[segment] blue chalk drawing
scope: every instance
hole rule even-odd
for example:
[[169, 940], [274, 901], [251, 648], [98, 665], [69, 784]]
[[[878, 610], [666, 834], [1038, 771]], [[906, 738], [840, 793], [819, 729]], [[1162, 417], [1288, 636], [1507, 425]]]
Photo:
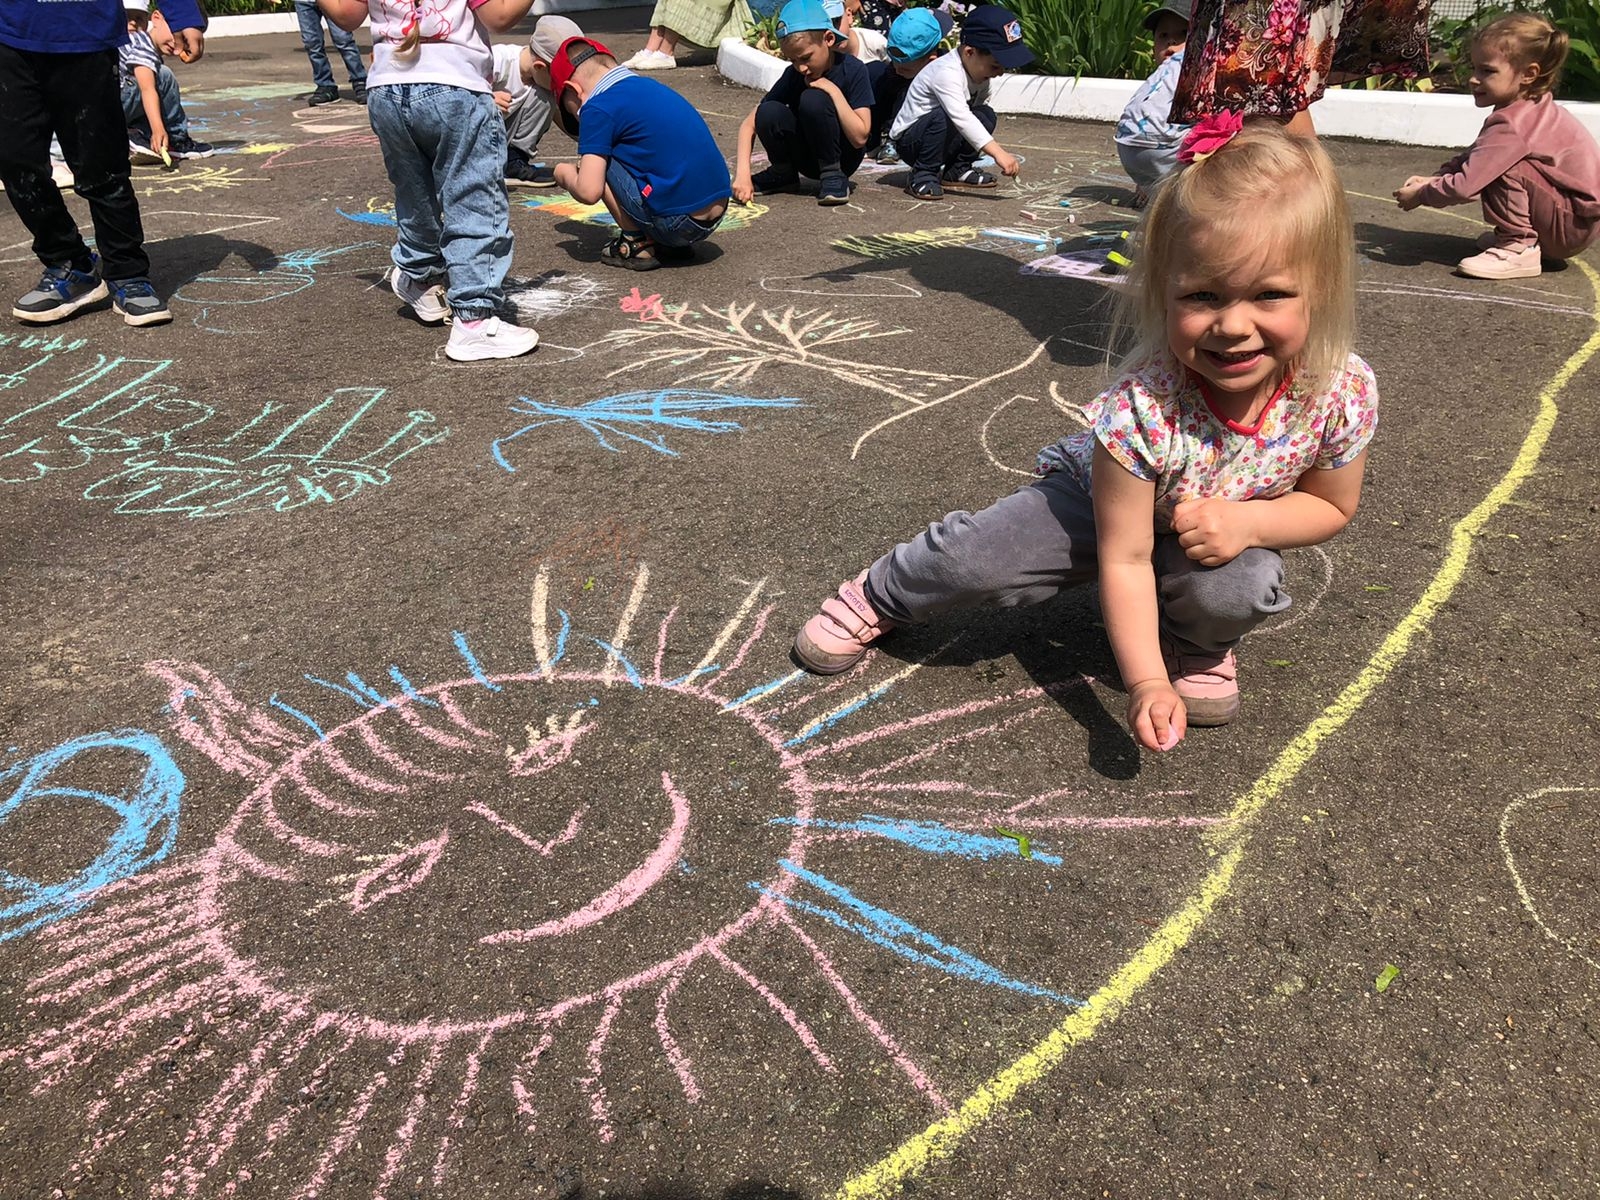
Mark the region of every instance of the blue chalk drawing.
[[[860, 820], [846, 822], [819, 820], [803, 821], [797, 818], [776, 818], [771, 824], [862, 833], [897, 842], [928, 854], [982, 860], [1001, 858], [1022, 859], [1017, 839], [952, 829], [938, 822], [895, 818], [865, 814]], [[1062, 864], [1061, 857], [1039, 851], [1035, 844], [1030, 857], [1021, 861], [1057, 866]]]
[[283, 299], [308, 289], [315, 283], [319, 270], [334, 260], [358, 251], [379, 248], [379, 242], [363, 242], [348, 246], [298, 249], [281, 255], [266, 269], [246, 274], [205, 274], [187, 282], [173, 294], [172, 301], [198, 306], [199, 310], [191, 319], [197, 328], [217, 333], [249, 332], [237, 327], [246, 315], [238, 311], [241, 306], [252, 306]]
[[360, 212], [350, 212], [336, 207], [336, 212], [341, 216], [353, 222], [376, 226], [393, 228], [397, 227], [397, 222], [392, 209], [384, 209]]
[[30, 482], [50, 474], [89, 468], [102, 476], [83, 489], [84, 499], [111, 502], [118, 514], [170, 514], [203, 519], [247, 511], [289, 512], [310, 505], [336, 503], [391, 481], [393, 468], [406, 457], [449, 436], [449, 428], [434, 429], [434, 415], [417, 409], [379, 425], [384, 388], [341, 388], [305, 407], [270, 398], [242, 423], [225, 422], [210, 404], [186, 398], [166, 378], [174, 360], [141, 360], [95, 354], [93, 364], [73, 374], [55, 395], [0, 418], [0, 484]]
[[[165, 859], [177, 839], [180, 802], [186, 778], [159, 739], [144, 730], [126, 728], [78, 737], [0, 771], [0, 826], [14, 819], [30, 803], [45, 800], [84, 801], [103, 806], [121, 820], [100, 854], [72, 877], [55, 882], [40, 882], [0, 868], [0, 943], [58, 921], [87, 905], [95, 892]], [[125, 751], [142, 757], [145, 765], [131, 777], [127, 789], [117, 793], [52, 783], [52, 778], [81, 754], [98, 750]]]
[[[804, 406], [800, 400], [788, 398], [764, 399], [731, 396], [716, 392], [681, 389], [665, 389], [624, 393], [574, 407], [550, 405], [524, 397], [510, 404], [510, 412], [542, 418], [492, 443], [492, 457], [508, 473], [517, 470], [504, 455], [504, 446], [536, 429], [561, 422], [572, 422], [590, 433], [604, 449], [617, 453], [620, 449], [607, 440], [607, 435], [635, 442], [661, 454], [675, 458], [678, 453], [665, 444], [667, 430], [680, 430], [716, 434], [742, 431], [742, 426], [733, 420], [707, 420], [695, 414], [742, 409], [783, 409]], [[645, 431], [653, 430], [659, 430], [650, 437]]]
[[750, 883], [751, 888], [779, 900], [792, 909], [818, 917], [906, 959], [962, 979], [1076, 1006], [1085, 1003], [1080, 999], [1015, 978], [885, 910], [873, 906], [826, 877], [807, 870], [787, 860], [780, 860], [781, 869], [839, 903], [847, 912], [776, 892], [760, 884]]

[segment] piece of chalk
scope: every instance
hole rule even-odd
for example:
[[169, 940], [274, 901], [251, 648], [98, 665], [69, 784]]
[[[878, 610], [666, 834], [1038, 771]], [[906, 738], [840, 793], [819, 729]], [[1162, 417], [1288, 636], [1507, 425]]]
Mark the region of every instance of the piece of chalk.
[[1021, 231], [1014, 231], [999, 229], [986, 229], [981, 231], [981, 236], [997, 238], [1021, 242], [1031, 244], [1042, 250], [1049, 248], [1048, 244], [1035, 235]]
[[167, 149], [164, 146], [160, 151], [160, 156], [165, 166], [169, 168], [172, 166], [172, 160]]
[[1061, 199], [1058, 203], [1059, 207], [1067, 208], [1072, 206], [1072, 202], [1070, 199]]
[[1023, 217], [1032, 221], [1038, 221], [1039, 219], [1038, 215], [1032, 212], [1024, 210], [1019, 214]]

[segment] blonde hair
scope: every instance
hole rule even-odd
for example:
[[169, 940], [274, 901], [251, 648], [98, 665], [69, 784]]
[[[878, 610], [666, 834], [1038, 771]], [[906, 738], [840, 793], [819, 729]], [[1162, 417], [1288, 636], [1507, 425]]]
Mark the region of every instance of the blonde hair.
[[1273, 268], [1292, 269], [1304, 280], [1309, 329], [1307, 345], [1294, 366], [1296, 377], [1319, 390], [1330, 386], [1354, 347], [1355, 318], [1353, 226], [1345, 195], [1330, 159], [1317, 141], [1291, 135], [1276, 123], [1252, 123], [1212, 155], [1180, 169], [1157, 188], [1134, 240], [1130, 281], [1118, 300], [1115, 327], [1134, 341], [1122, 364], [1124, 370], [1149, 360], [1171, 361], [1167, 327], [1168, 287], [1181, 253], [1204, 269], [1229, 269], [1267, 259]]
[[1538, 75], [1523, 94], [1531, 99], [1554, 91], [1569, 50], [1569, 36], [1543, 17], [1532, 13], [1514, 12], [1499, 18], [1480, 28], [1472, 37], [1471, 48], [1489, 44], [1502, 52], [1518, 72], [1530, 65], [1538, 65]]

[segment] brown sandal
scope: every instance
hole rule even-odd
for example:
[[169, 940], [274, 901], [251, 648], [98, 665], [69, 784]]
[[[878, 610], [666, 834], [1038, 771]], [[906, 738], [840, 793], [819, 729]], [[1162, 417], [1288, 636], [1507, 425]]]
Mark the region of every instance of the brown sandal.
[[641, 231], [619, 230], [617, 235], [601, 252], [601, 260], [607, 264], [635, 271], [649, 271], [657, 268], [662, 264], [656, 255], [653, 241]]

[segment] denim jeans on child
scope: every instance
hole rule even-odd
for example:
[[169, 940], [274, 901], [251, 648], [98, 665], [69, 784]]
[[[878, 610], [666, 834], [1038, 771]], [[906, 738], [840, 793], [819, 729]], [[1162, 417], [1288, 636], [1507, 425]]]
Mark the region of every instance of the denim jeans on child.
[[502, 301], [502, 285], [511, 261], [512, 240], [503, 171], [506, 160], [505, 124], [490, 94], [437, 83], [380, 85], [369, 92], [368, 110], [394, 191], [398, 239], [390, 255], [396, 266], [413, 281], [424, 282], [447, 273], [446, 297], [457, 320], [489, 318]]
[[[159, 102], [162, 121], [169, 139], [182, 140], [189, 136], [186, 114], [181, 103], [180, 87], [174, 73], [163, 65], [156, 71], [155, 86]], [[128, 127], [141, 130], [147, 134], [151, 132], [140, 89], [136, 83], [124, 81], [121, 86], [122, 105]]]
[[684, 247], [696, 244], [710, 235], [720, 223], [721, 217], [709, 222], [701, 221], [688, 214], [662, 215], [650, 212], [636, 179], [617, 160], [611, 159], [607, 166], [606, 183], [621, 208], [654, 242], [670, 247]]
[[90, 267], [90, 251], [50, 174], [49, 144], [52, 131], [59, 137], [64, 157], [75, 176], [74, 191], [88, 203], [104, 278], [117, 281], [149, 276], [138, 203], [130, 179], [127, 128], [119, 93], [117, 51], [65, 54], [24, 51], [0, 45], [0, 179], [9, 201], [33, 237], [33, 252], [45, 266]]
[[[865, 588], [869, 601], [880, 614], [898, 624], [923, 622], [941, 613], [980, 606], [1015, 607], [1041, 603], [1069, 587], [1097, 577], [1096, 531], [1091, 498], [1075, 478], [1062, 470], [1024, 487], [977, 513], [955, 512], [875, 562], [869, 569]], [[1225, 565], [1209, 569], [1190, 560], [1175, 534], [1157, 535], [1153, 557], [1162, 633], [1173, 639], [1181, 652], [1198, 654], [1224, 652], [1265, 618], [1290, 606], [1279, 553], [1252, 547]]]
[[764, 101], [759, 104], [756, 115], [756, 132], [774, 168], [791, 170], [818, 179], [825, 169], [838, 169], [848, 176], [859, 167], [866, 151], [851, 146], [843, 137], [837, 110], [832, 99], [820, 89], [807, 88], [794, 108], [777, 101]]
[[[316, 4], [297, 0], [295, 7], [303, 46], [311, 64], [315, 86], [321, 89], [336, 89], [336, 84], [325, 48], [323, 28], [325, 19]], [[364, 88], [366, 80], [366, 69], [357, 43], [353, 34], [328, 21], [327, 26], [334, 46], [343, 59], [352, 87]]]
[[[929, 175], [937, 176], [948, 170], [970, 167], [980, 155], [980, 151], [972, 147], [950, 120], [942, 107], [936, 107], [915, 122], [894, 140], [902, 162], [911, 168], [913, 178]], [[992, 108], [979, 104], [971, 107], [972, 114], [991, 134], [996, 127], [997, 118]]]

